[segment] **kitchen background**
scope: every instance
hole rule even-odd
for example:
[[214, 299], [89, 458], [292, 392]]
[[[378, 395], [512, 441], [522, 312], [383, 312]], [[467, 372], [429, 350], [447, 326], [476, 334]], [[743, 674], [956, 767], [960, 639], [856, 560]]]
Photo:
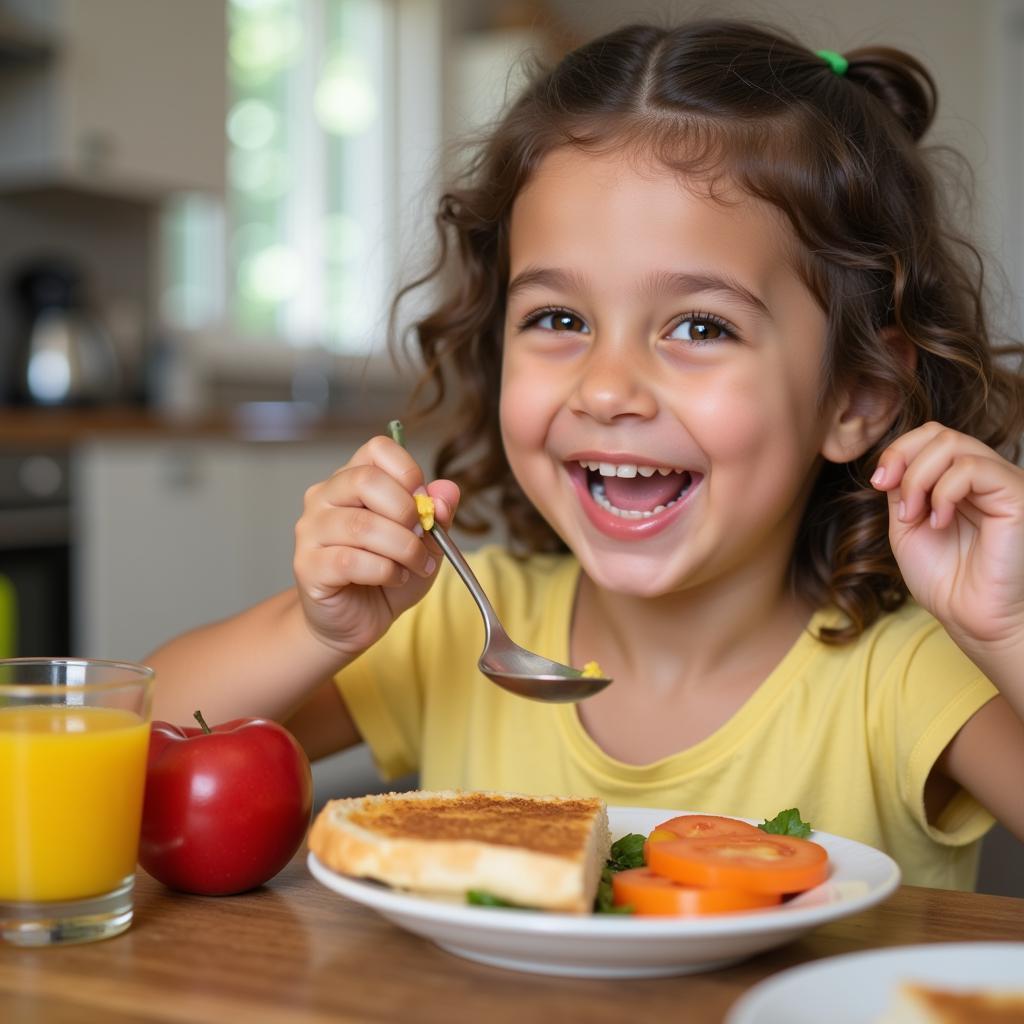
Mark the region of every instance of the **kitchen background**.
[[[1024, 318], [1024, 0], [779, 0], [775, 3], [591, 0], [0, 0], [0, 655], [58, 653], [137, 659], [174, 633], [241, 608], [290, 583], [292, 529], [305, 487], [334, 470], [360, 442], [403, 408], [411, 372], [389, 360], [384, 343], [389, 296], [430, 258], [432, 195], [467, 152], [457, 144], [496, 113], [532, 58], [546, 59], [623, 21], [703, 14], [752, 15], [792, 28], [814, 45], [841, 50], [876, 41], [901, 46], [923, 57], [939, 83], [940, 115], [931, 139], [951, 143], [968, 157], [977, 215], [968, 225], [989, 255], [998, 322], [1014, 333]], [[981, 889], [1024, 895], [1024, 849], [999, 829], [986, 842]], [[380, 787], [366, 751], [353, 751], [315, 766], [320, 796]], [[433, 433], [427, 424], [412, 437], [415, 454], [429, 460]], [[405, 321], [425, 299], [420, 296], [402, 309]]]

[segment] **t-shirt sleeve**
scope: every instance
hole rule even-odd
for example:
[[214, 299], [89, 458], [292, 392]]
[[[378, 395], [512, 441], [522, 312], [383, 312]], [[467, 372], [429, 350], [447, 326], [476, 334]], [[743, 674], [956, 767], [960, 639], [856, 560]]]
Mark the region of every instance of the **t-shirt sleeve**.
[[917, 825], [935, 842], [950, 847], [965, 846], [981, 838], [994, 823], [993, 816], [965, 790], [959, 789], [933, 822], [928, 821], [924, 798], [926, 782], [938, 758], [955, 735], [975, 713], [998, 693], [995, 687], [955, 644], [936, 622], [919, 632], [905, 659], [899, 659], [888, 709], [893, 718], [888, 731], [894, 739], [902, 800]]
[[400, 616], [381, 639], [335, 677], [335, 682], [360, 733], [370, 750], [377, 768], [383, 779], [389, 781], [419, 770], [423, 711], [422, 671], [419, 640], [424, 620], [429, 620], [431, 600], [440, 587], [437, 583], [423, 600]]

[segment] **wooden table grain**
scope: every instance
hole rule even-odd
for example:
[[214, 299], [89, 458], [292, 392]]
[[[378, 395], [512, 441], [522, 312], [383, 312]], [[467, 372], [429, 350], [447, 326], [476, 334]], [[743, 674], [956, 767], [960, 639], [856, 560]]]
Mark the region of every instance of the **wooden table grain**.
[[823, 926], [792, 943], [732, 967], [703, 974], [652, 980], [597, 980], [547, 977], [498, 969], [460, 959], [391, 924], [373, 912], [325, 889], [308, 874], [302, 853], [268, 885], [248, 894], [217, 898], [177, 895], [141, 872], [137, 882], [136, 917], [130, 931], [114, 939], [79, 946], [34, 950], [0, 947], [0, 1020], [7, 1024], [148, 1024], [152, 1022], [271, 1024], [314, 1024], [318, 1022], [391, 1022], [436, 1024], [586, 1021], [590, 1024], [620, 1024], [631, 1019], [719, 1023], [735, 1000], [756, 982], [787, 967], [850, 951], [927, 942], [978, 940], [1024, 940], [1024, 899], [903, 887], [876, 908]]

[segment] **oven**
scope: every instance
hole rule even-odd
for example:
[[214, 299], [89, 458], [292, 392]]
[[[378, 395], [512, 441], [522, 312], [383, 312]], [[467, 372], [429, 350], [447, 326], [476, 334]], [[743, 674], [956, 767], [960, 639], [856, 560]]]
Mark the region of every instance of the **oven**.
[[8, 656], [62, 656], [72, 654], [71, 648], [70, 457], [66, 448], [35, 448], [22, 450], [7, 448], [0, 451], [0, 582], [5, 594], [0, 631]]

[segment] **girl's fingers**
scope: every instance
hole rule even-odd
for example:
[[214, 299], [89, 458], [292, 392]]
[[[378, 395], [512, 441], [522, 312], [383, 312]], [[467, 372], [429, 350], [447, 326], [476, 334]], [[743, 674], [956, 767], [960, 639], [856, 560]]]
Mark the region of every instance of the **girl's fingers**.
[[432, 570], [431, 555], [411, 529], [365, 507], [352, 508], [320, 507], [302, 518], [296, 528], [297, 549], [358, 548], [390, 560], [420, 576], [429, 576]]
[[[930, 521], [935, 528], [943, 528], [949, 525], [958, 512], [978, 526], [985, 516], [998, 517], [1013, 512], [1004, 499], [1010, 498], [1009, 505], [1013, 504], [1012, 491], [1015, 477], [1021, 477], [1020, 471], [998, 457], [986, 457], [971, 454], [957, 457], [932, 488], [930, 498]], [[1020, 504], [1022, 481], [1017, 479], [1018, 496], [1016, 504]]]
[[377, 467], [399, 483], [410, 493], [424, 484], [422, 471], [408, 450], [398, 444], [388, 437], [376, 436], [367, 441], [353, 456], [347, 466], [354, 467], [365, 465]]
[[878, 465], [871, 479], [872, 484], [879, 490], [890, 491], [899, 485], [908, 464], [916, 457], [919, 452], [939, 434], [948, 429], [937, 423], [929, 422], [901, 436], [886, 449], [879, 458]]
[[366, 507], [383, 516], [411, 527], [418, 521], [414, 499], [411, 491], [405, 488], [404, 484], [379, 467], [366, 464], [348, 467], [307, 491], [306, 508], [325, 507], [340, 508]]
[[880, 460], [879, 469], [884, 471], [884, 481], [874, 484], [890, 494], [890, 505], [895, 498], [897, 519], [906, 523], [915, 522], [929, 515], [931, 510], [931, 492], [939, 480], [959, 458], [971, 457], [994, 460], [998, 459], [994, 452], [975, 439], [935, 424], [929, 424], [900, 438], [889, 448]]
[[308, 596], [314, 600], [323, 600], [332, 596], [346, 586], [359, 585], [371, 587], [391, 587], [403, 585], [409, 578], [409, 570], [387, 558], [359, 548], [334, 546], [320, 549], [296, 560], [296, 574]]
[[446, 529], [451, 526], [459, 503], [460, 493], [458, 486], [451, 481], [442, 479], [432, 482], [426, 490], [435, 501], [435, 514], [440, 522]]
[[435, 481], [425, 489], [421, 470], [409, 453], [389, 438], [377, 437], [364, 444], [344, 467], [306, 492], [304, 512], [296, 526], [296, 552], [293, 566], [299, 583], [315, 599], [322, 599], [349, 585], [396, 587], [408, 581], [410, 573], [428, 580], [436, 571], [442, 554], [432, 539], [423, 536], [413, 493], [427, 491], [435, 500], [436, 514], [442, 525], [450, 525], [459, 497], [459, 489], [452, 481]]

